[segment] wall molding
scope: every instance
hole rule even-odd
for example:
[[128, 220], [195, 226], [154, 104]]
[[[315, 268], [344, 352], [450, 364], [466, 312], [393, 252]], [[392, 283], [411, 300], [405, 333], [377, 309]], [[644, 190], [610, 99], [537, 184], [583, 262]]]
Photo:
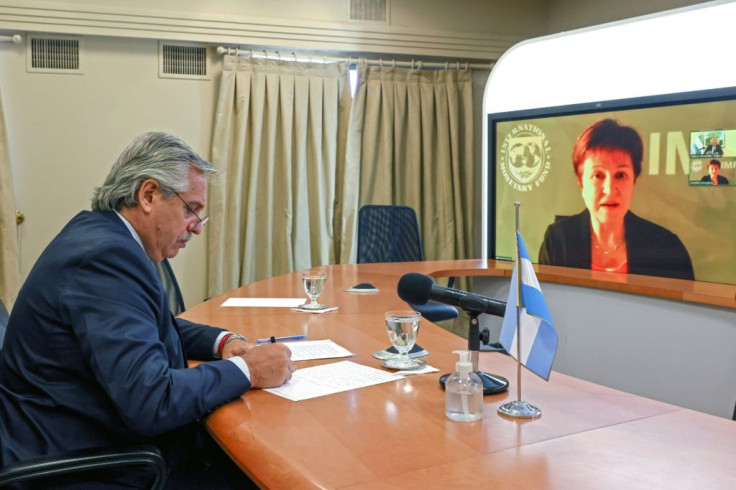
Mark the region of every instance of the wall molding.
[[187, 41], [218, 44], [279, 47], [349, 53], [383, 53], [400, 55], [496, 61], [505, 50], [525, 38], [520, 36], [414, 30], [369, 24], [300, 21], [298, 25], [277, 19], [189, 14], [178, 12], [120, 8], [64, 6], [31, 2], [1, 1], [0, 6], [0, 24], [3, 30], [133, 38]]

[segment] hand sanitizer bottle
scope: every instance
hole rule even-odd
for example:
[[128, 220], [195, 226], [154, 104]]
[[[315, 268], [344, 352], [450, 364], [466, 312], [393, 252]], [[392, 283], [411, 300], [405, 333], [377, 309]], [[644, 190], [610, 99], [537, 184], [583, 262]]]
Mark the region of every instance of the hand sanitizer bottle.
[[460, 360], [456, 364], [456, 371], [447, 378], [445, 383], [446, 399], [446, 416], [452, 420], [464, 422], [472, 422], [482, 419], [483, 403], [483, 386], [480, 378], [472, 369], [472, 364], [469, 351], [456, 350], [452, 353], [459, 354]]

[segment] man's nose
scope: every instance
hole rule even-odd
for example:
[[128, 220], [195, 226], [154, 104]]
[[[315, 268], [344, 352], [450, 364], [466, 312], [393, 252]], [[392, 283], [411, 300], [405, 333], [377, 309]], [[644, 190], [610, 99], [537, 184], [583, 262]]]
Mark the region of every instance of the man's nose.
[[187, 231], [191, 233], [193, 233], [197, 235], [201, 234], [201, 233], [203, 229], [202, 223], [198, 220], [196, 220], [188, 225], [187, 227]]

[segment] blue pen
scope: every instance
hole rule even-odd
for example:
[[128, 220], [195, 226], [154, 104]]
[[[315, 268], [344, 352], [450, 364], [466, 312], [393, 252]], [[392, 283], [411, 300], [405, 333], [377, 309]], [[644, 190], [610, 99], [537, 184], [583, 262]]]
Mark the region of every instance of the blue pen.
[[304, 339], [308, 336], [301, 334], [299, 335], [288, 336], [280, 337], [273, 337], [267, 338], [257, 339], [257, 343], [269, 343], [269, 342], [273, 343], [277, 341], [288, 341]]

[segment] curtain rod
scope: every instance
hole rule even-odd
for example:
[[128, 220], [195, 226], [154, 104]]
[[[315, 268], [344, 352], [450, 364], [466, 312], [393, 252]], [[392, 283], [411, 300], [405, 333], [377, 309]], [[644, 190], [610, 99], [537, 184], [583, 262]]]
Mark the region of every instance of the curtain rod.
[[461, 62], [457, 61], [453, 62], [443, 62], [409, 61], [383, 60], [384, 59], [370, 60], [363, 57], [350, 58], [346, 58], [300, 54], [292, 52], [285, 54], [276, 51], [269, 53], [265, 50], [242, 50], [238, 48], [226, 47], [221, 46], [217, 48], [217, 53], [223, 55], [250, 56], [256, 58], [268, 59], [289, 60], [300, 62], [349, 62], [349, 63], [362, 61], [372, 65], [389, 66], [411, 68], [443, 68], [484, 69], [491, 70], [495, 62], [490, 62], [485, 64]]
[[22, 36], [19, 34], [14, 34], [12, 35], [0, 35], [0, 42], [11, 42], [15, 44], [20, 44], [22, 41]]

